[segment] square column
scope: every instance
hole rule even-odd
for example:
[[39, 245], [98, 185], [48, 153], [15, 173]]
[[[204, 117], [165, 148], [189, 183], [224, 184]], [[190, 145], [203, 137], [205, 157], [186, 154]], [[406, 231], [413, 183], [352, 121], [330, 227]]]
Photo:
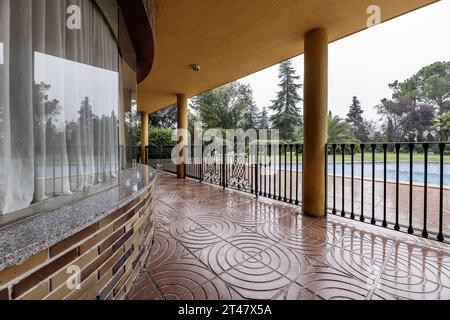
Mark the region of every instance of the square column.
[[326, 30], [322, 29], [315, 29], [306, 34], [305, 39], [305, 56], [304, 60], [305, 68], [304, 101], [304, 147], [303, 178], [303, 206], [304, 214], [314, 217], [322, 217], [326, 215], [326, 179], [325, 175], [326, 161], [326, 146], [328, 139], [328, 124], [327, 120], [328, 114], [328, 36]]

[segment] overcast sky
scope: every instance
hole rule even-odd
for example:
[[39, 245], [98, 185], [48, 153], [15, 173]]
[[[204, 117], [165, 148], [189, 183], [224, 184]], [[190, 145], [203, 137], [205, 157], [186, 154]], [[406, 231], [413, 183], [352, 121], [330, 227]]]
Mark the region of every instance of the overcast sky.
[[[402, 81], [416, 73], [419, 69], [436, 61], [450, 61], [450, 0], [442, 1], [366, 30], [331, 44], [329, 48], [329, 108], [335, 114], [345, 118], [354, 95], [360, 99], [365, 112], [365, 117], [374, 120], [379, 120], [374, 107], [378, 104], [380, 100], [391, 95], [388, 85], [396, 80]], [[278, 90], [277, 65], [244, 78], [239, 81], [250, 85], [254, 91], [254, 97], [259, 107], [270, 106]], [[293, 63], [303, 83], [303, 55], [293, 59]]]

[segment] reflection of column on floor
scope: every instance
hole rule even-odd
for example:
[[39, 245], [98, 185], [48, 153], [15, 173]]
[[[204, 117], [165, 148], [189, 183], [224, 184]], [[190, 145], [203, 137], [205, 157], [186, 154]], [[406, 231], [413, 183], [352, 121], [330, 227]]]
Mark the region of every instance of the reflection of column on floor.
[[[437, 232], [439, 227], [439, 189], [434, 187], [428, 187], [428, 203], [427, 207], [428, 213], [428, 230], [432, 232]], [[413, 186], [413, 225], [416, 230], [421, 232], [424, 224], [424, 186]], [[407, 184], [401, 184], [399, 188], [399, 223], [402, 225], [409, 225], [409, 209], [410, 186]], [[386, 210], [387, 220], [392, 226], [395, 222], [396, 218], [396, 184], [388, 181], [387, 185]], [[382, 221], [384, 213], [384, 183], [377, 181], [375, 184], [375, 218]], [[370, 221], [372, 214], [372, 179], [364, 179], [364, 216]], [[444, 190], [444, 233], [450, 234], [450, 190]], [[359, 216], [361, 212], [361, 179], [355, 179], [354, 186], [354, 207], [355, 215]], [[351, 211], [351, 178], [345, 178], [345, 211], [348, 217]], [[336, 177], [336, 208], [339, 215], [342, 210], [342, 177]], [[331, 175], [328, 180], [328, 207], [333, 209], [333, 178]]]
[[[259, 189], [263, 196], [279, 199], [288, 201], [292, 199], [292, 204], [298, 199], [301, 205], [302, 193], [302, 172], [298, 173], [298, 179], [296, 170], [280, 170], [273, 167], [265, 169], [264, 166], [258, 169], [258, 177]], [[439, 189], [434, 187], [428, 187], [428, 231], [437, 232], [439, 227]], [[413, 186], [413, 225], [416, 230], [421, 232], [423, 228], [424, 198], [424, 188], [420, 186]], [[401, 225], [409, 225], [409, 198], [410, 188], [408, 184], [401, 184], [399, 190], [399, 221]], [[386, 215], [391, 229], [396, 219], [396, 183], [387, 182]], [[377, 181], [375, 185], [375, 216], [378, 221], [382, 221], [384, 213], [384, 189], [383, 182]], [[368, 223], [372, 216], [372, 180], [367, 178], [364, 182], [364, 215]], [[354, 212], [357, 220], [361, 213], [361, 179], [355, 178], [354, 183]], [[450, 234], [450, 190], [444, 190], [444, 233]], [[349, 218], [351, 213], [351, 178], [345, 178], [345, 207], [346, 217]], [[339, 216], [342, 211], [342, 177], [336, 177], [336, 208]], [[328, 208], [333, 209], [333, 176], [328, 176]], [[256, 182], [256, 171], [254, 167], [250, 170], [246, 166], [245, 177], [255, 188]], [[291, 175], [292, 177], [292, 193], [291, 190]], [[194, 170], [192, 172], [199, 172]]]

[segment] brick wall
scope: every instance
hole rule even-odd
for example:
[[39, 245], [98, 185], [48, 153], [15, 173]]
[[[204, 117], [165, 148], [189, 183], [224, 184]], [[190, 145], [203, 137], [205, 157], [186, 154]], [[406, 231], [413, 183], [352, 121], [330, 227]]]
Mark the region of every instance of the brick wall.
[[153, 212], [153, 186], [149, 186], [138, 195], [133, 200], [95, 224], [72, 236], [46, 250], [35, 255], [22, 264], [0, 272], [0, 300], [40, 300], [83, 299], [116, 300], [125, 298], [132, 284], [148, 257], [154, 233]]

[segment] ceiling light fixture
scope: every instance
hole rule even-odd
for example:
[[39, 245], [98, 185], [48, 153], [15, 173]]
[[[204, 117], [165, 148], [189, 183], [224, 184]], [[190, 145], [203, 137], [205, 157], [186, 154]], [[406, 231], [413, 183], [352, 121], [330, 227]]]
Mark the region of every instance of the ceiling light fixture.
[[201, 66], [197, 64], [192, 64], [191, 67], [194, 72], [199, 72], [201, 70]]

